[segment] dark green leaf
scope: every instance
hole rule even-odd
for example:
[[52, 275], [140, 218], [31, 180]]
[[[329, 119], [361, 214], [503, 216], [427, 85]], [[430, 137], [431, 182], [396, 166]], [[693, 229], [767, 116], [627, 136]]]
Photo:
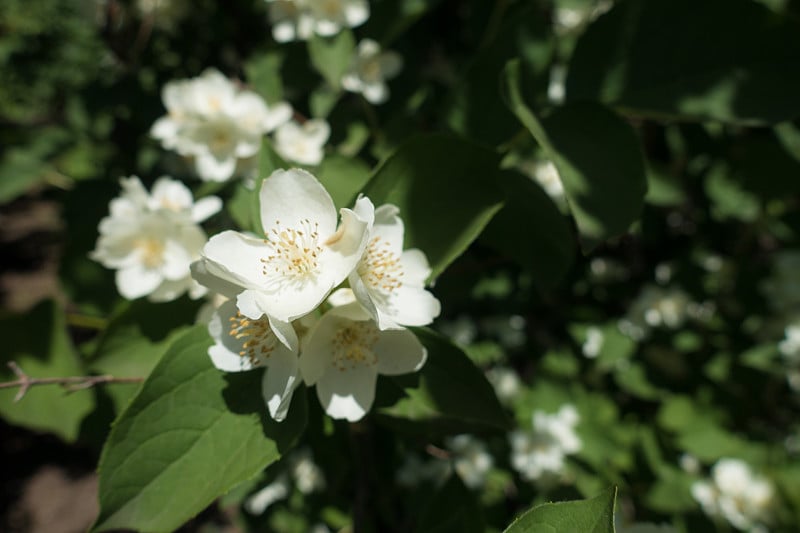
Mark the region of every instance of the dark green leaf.
[[454, 430], [463, 431], [474, 429], [508, 429], [510, 423], [486, 378], [460, 349], [435, 332], [425, 329], [418, 329], [414, 331], [428, 351], [428, 360], [419, 373], [391, 379], [403, 390], [404, 396], [392, 406], [381, 409], [381, 413], [394, 418], [419, 422], [430, 422], [432, 428], [448, 431]]
[[405, 246], [419, 248], [425, 252], [431, 264], [433, 279], [437, 276], [468, 247], [484, 228], [502, 205], [502, 194], [496, 184], [498, 177], [498, 156], [489, 150], [458, 138], [437, 134], [416, 136], [403, 145], [378, 167], [362, 192], [378, 206], [384, 203], [391, 203], [398, 206], [405, 225]]
[[204, 326], [196, 326], [175, 341], [158, 364], [133, 401], [117, 420], [104, 448], [99, 467], [100, 514], [94, 530], [131, 529], [142, 531], [171, 531], [202, 510], [216, 498], [237, 484], [254, 476], [288, 449], [306, 426], [305, 395], [302, 388], [296, 392], [289, 418], [280, 424], [269, 419], [261, 392], [261, 371], [232, 374], [222, 373], [213, 366], [206, 352], [211, 342]]
[[800, 74], [795, 67], [800, 61], [800, 25], [794, 17], [779, 17], [764, 6], [750, 0], [649, 0], [645, 2], [618, 2], [613, 9], [593, 23], [579, 41], [570, 64], [566, 89], [568, 101], [594, 99], [638, 113], [651, 116], [702, 120], [711, 119], [743, 123], [773, 123], [800, 116]]
[[486, 528], [479, 504], [474, 495], [464, 484], [458, 475], [452, 474], [447, 481], [432, 497], [423, 511], [417, 529], [418, 533], [483, 533]]
[[362, 160], [355, 158], [350, 158], [339, 155], [332, 155], [325, 158], [316, 170], [316, 175], [330, 194], [337, 208], [352, 206], [348, 204], [364, 186], [370, 177], [370, 169]]
[[576, 103], [557, 109], [543, 120], [539, 120], [526, 104], [520, 84], [521, 76], [519, 61], [512, 61], [506, 66], [505, 92], [510, 108], [529, 130], [559, 171], [571, 209], [581, 233], [585, 238], [583, 249], [591, 249], [601, 240], [623, 233], [640, 215], [647, 186], [643, 159], [635, 133], [623, 120], [602, 105], [588, 102]]
[[341, 79], [346, 72], [355, 54], [355, 39], [351, 31], [345, 30], [331, 37], [323, 37], [315, 35], [308, 40], [308, 50], [310, 58], [312, 64], [325, 79], [331, 87], [340, 88]]
[[614, 533], [614, 512], [617, 487], [612, 487], [596, 497], [586, 500], [543, 504], [533, 508], [518, 518], [506, 529], [505, 533], [551, 533], [572, 532], [599, 533]]

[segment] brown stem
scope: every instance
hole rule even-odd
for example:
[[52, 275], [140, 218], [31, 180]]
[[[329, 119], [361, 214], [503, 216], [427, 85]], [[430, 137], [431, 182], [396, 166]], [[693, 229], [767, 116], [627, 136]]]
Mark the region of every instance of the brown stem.
[[27, 375], [14, 361], [9, 361], [8, 365], [18, 379], [14, 381], [0, 383], [0, 389], [19, 387], [19, 390], [14, 399], [15, 403], [21, 400], [32, 386], [57, 384], [72, 392], [89, 388], [99, 384], [112, 383], [137, 383], [141, 382], [145, 379], [141, 377], [115, 377], [110, 375], [90, 376], [54, 377], [50, 378], [33, 378]]

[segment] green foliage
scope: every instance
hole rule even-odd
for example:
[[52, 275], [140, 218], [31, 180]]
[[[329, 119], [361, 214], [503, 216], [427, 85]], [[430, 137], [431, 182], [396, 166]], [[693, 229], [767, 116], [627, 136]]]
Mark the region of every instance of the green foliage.
[[432, 269], [431, 279], [438, 277], [452, 261], [456, 259], [480, 233], [502, 205], [502, 193], [495, 185], [499, 161], [491, 151], [456, 137], [441, 135], [420, 135], [409, 140], [380, 165], [362, 191], [377, 205], [388, 203], [398, 206], [405, 223], [405, 248], [420, 248], [427, 256]]
[[[47, 300], [26, 314], [5, 316], [0, 321], [0, 333], [5, 341], [2, 356], [3, 363], [0, 373], [1, 381], [11, 381], [17, 378], [5, 364], [13, 360], [27, 375], [39, 378], [48, 378], [83, 375], [85, 371], [78, 358], [67, 331], [64, 310], [54, 302]], [[82, 420], [95, 407], [92, 393], [88, 391], [67, 392], [63, 388], [50, 386], [33, 386], [19, 402], [15, 403], [14, 398], [17, 394], [17, 389], [0, 389], [0, 414], [12, 423], [39, 430], [51, 431], [68, 441], [73, 441], [78, 437]]]
[[614, 511], [617, 488], [613, 487], [595, 497], [585, 501], [550, 503], [541, 505], [533, 508], [515, 520], [504, 532], [508, 533], [550, 532], [573, 531], [584, 531], [588, 533], [614, 533]]
[[699, 3], [689, 0], [654, 0], [646, 2], [620, 2], [607, 14], [596, 21], [581, 38], [570, 63], [567, 93], [568, 101], [599, 100], [637, 114], [662, 118], [711, 119], [734, 123], [769, 124], [794, 118], [800, 114], [800, 105], [794, 96], [800, 89], [800, 77], [789, 74], [800, 57], [800, 27], [793, 18], [777, 16], [767, 8], [751, 0], [716, 0]]
[[215, 369], [206, 353], [210, 340], [204, 326], [197, 326], [175, 340], [134, 399], [117, 420], [105, 446], [100, 462], [100, 513], [95, 526], [96, 531], [125, 528], [146, 531], [164, 531], [173, 530], [202, 510], [218, 496], [237, 484], [254, 476], [291, 446], [305, 426], [305, 406], [302, 391], [297, 393], [290, 418], [280, 424], [269, 419], [259, 389], [260, 371], [226, 376]]

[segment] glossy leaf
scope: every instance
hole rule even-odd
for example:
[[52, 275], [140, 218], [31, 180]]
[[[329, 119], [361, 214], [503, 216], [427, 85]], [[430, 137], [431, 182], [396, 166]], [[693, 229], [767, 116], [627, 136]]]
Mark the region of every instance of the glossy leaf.
[[499, 171], [497, 155], [489, 150], [464, 140], [449, 136], [436, 134], [415, 136], [399, 148], [378, 167], [362, 191], [378, 206], [384, 203], [397, 204], [405, 224], [405, 246], [419, 248], [425, 252], [430, 262], [434, 278], [459, 256], [480, 233], [502, 205], [502, 194], [496, 183]]
[[600, 241], [625, 232], [640, 215], [647, 186], [644, 162], [635, 133], [623, 120], [602, 105], [589, 102], [577, 103], [558, 108], [541, 121], [528, 107], [521, 85], [521, 70], [519, 61], [512, 61], [507, 65], [505, 73], [505, 92], [510, 108], [529, 130], [559, 171], [573, 216], [584, 239], [583, 249], [591, 249]]
[[794, 17], [778, 17], [765, 6], [750, 0], [649, 0], [645, 2], [620, 2], [609, 12], [594, 22], [579, 41], [570, 64], [566, 87], [567, 101], [592, 99], [614, 105], [634, 113], [655, 117], [700, 120], [714, 119], [729, 122], [762, 124], [778, 122], [800, 116], [800, 75], [795, 67], [800, 59], [800, 25]]
[[261, 371], [227, 375], [213, 367], [206, 352], [211, 341], [204, 326], [196, 326], [173, 343], [132, 402], [117, 420], [104, 448], [99, 467], [100, 514], [94, 530], [131, 529], [142, 531], [169, 531], [175, 529], [237, 484], [254, 476], [288, 449], [305, 427], [305, 396], [302, 389], [296, 393], [289, 418], [280, 424], [268, 418], [261, 392]]
[[425, 329], [416, 329], [415, 333], [428, 351], [428, 360], [418, 373], [391, 379], [402, 389], [403, 395], [394, 405], [381, 409], [381, 413], [397, 419], [419, 422], [429, 422], [431, 428], [448, 432], [476, 429], [509, 429], [510, 423], [491, 386], [483, 375], [463, 351], [435, 332]]
[[612, 487], [596, 497], [586, 500], [543, 504], [533, 508], [518, 518], [506, 529], [504, 533], [553, 533], [570, 531], [590, 533], [614, 533], [614, 512], [617, 487]]

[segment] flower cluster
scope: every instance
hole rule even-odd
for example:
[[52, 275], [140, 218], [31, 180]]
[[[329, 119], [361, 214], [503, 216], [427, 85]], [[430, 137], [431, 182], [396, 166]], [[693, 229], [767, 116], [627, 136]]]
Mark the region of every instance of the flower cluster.
[[725, 458], [719, 460], [712, 468], [711, 479], [707, 481], [699, 481], [694, 483], [691, 490], [694, 499], [699, 502], [706, 514], [712, 517], [721, 517], [738, 529], [746, 531], [767, 531], [763, 524], [768, 520], [774, 497], [773, 485], [766, 479], [753, 473], [747, 463], [737, 459]]
[[385, 80], [396, 76], [402, 68], [402, 57], [394, 51], [382, 51], [378, 43], [370, 39], [364, 39], [359, 44], [355, 55], [348, 70], [341, 80], [342, 87], [348, 91], [362, 94], [367, 101], [373, 104], [380, 104], [388, 100], [389, 90]]
[[310, 494], [324, 489], [326, 485], [325, 477], [321, 468], [314, 462], [312, 452], [307, 448], [303, 448], [292, 453], [286, 461], [288, 471], [281, 472], [273, 481], [250, 496], [243, 505], [251, 514], [260, 515], [272, 504], [289, 496], [291, 487], [290, 480], [301, 494]]
[[315, 34], [325, 37], [329, 37], [337, 34], [344, 28], [351, 28], [359, 26], [369, 18], [370, 13], [368, 0], [266, 0], [269, 10], [269, 17], [272, 24], [272, 35], [276, 42], [288, 42], [298, 40], [307, 40]]
[[653, 285], [649, 285], [644, 288], [628, 311], [627, 316], [618, 322], [620, 331], [635, 340], [641, 340], [647, 337], [652, 329], [659, 328], [676, 329], [683, 325], [689, 315], [689, 309], [692, 303], [687, 293], [678, 288], [663, 288]]
[[196, 172], [205, 181], [226, 181], [236, 174], [238, 164], [242, 166], [238, 172], [242, 172], [252, 166], [260, 148], [263, 135], [273, 130], [290, 119], [292, 114], [290, 105], [283, 102], [270, 106], [256, 93], [238, 87], [215, 69], [208, 69], [200, 77], [169, 82], [163, 87], [162, 98], [168, 114], [155, 122], [151, 129], [151, 135], [162, 143], [163, 148], [175, 151], [182, 156], [193, 158]]
[[[441, 312], [438, 300], [424, 286], [431, 272], [425, 255], [418, 249], [403, 250], [404, 227], [396, 207], [388, 204], [375, 208], [368, 198], [360, 196], [352, 209], [340, 209], [340, 224], [330, 195], [315, 177], [302, 169], [278, 170], [264, 180], [259, 194], [263, 238], [227, 230], [211, 238], [202, 250], [201, 259], [191, 267], [196, 281], [229, 298], [214, 314], [208, 328], [215, 342], [208, 353], [217, 367], [228, 372], [267, 367], [262, 387], [270, 414], [277, 420], [285, 419], [293, 392], [301, 379], [309, 386], [316, 385], [317, 395], [329, 416], [355, 421], [363, 417], [373, 404], [377, 374], [394, 375], [416, 371], [423, 365], [428, 354], [415, 335], [404, 327], [427, 325]], [[346, 280], [350, 287], [330, 294]], [[318, 318], [322, 306], [331, 308]]]
[[574, 406], [568, 404], [561, 407], [557, 413], [549, 414], [538, 410], [534, 412], [532, 418], [533, 432], [518, 430], [513, 431], [509, 436], [512, 449], [511, 456], [511, 463], [514, 469], [518, 471], [523, 478], [529, 481], [537, 480], [547, 475], [560, 475], [564, 468], [565, 456], [577, 453], [582, 448], [582, 442], [575, 432], [575, 427], [579, 421], [579, 416]]
[[170, 301], [188, 291], [191, 297], [197, 298], [205, 294], [205, 289], [193, 281], [190, 275], [190, 264], [197, 259], [207, 237], [199, 224], [221, 209], [222, 201], [214, 196], [208, 196], [195, 202], [191, 192], [181, 183], [168, 177], [158, 178], [149, 194], [138, 177], [121, 178], [122, 194], [110, 202], [110, 216], [103, 218], [99, 225], [99, 237], [91, 257], [108, 268], [116, 269], [116, 283], [118, 290], [123, 297], [131, 299], [147, 296], [153, 301]]

